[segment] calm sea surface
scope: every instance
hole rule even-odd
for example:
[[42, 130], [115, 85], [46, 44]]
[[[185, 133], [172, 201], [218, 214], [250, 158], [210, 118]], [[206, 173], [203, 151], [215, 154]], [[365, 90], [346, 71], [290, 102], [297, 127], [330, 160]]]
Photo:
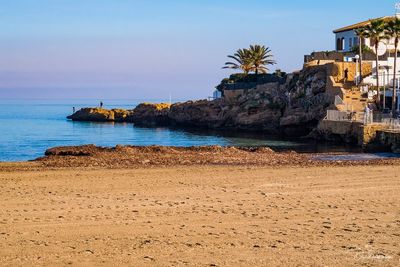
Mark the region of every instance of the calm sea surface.
[[[295, 140], [281, 140], [272, 137], [252, 134], [226, 133], [211, 131], [196, 132], [163, 128], [138, 128], [129, 124], [73, 122], [66, 119], [66, 116], [71, 114], [73, 105], [78, 109], [82, 107], [95, 106], [99, 102], [92, 100], [0, 100], [0, 161], [21, 161], [34, 159], [43, 155], [45, 150], [49, 147], [89, 144], [94, 144], [102, 146], [114, 146], [118, 144], [141, 145], [196, 146], [202, 145], [243, 146], [259, 146], [264, 145], [280, 150], [291, 150], [309, 152], [342, 151], [349, 151], [348, 147], [341, 147]], [[103, 100], [106, 108], [118, 107], [127, 109], [134, 108], [139, 101]]]

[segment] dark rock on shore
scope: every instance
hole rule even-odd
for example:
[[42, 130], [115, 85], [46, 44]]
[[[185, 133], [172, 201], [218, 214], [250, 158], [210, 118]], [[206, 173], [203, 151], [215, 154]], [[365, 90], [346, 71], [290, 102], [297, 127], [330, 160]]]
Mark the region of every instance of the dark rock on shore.
[[211, 146], [189, 147], [175, 147], [153, 146], [146, 147], [138, 146], [99, 147], [92, 145], [80, 146], [59, 147], [48, 149], [45, 156], [36, 160], [45, 166], [52, 167], [105, 167], [109, 168], [132, 167], [146, 166], [207, 165], [264, 165], [268, 166], [301, 164], [310, 160], [306, 156], [292, 152], [284, 153], [277, 153], [270, 149], [265, 147], [233, 147]]
[[265, 147], [230, 147], [214, 146], [192, 147], [175, 147], [153, 146], [146, 147], [134, 146], [98, 147], [93, 145], [85, 145], [87, 146], [65, 147], [60, 147], [52, 148], [46, 151], [46, 156], [34, 161], [40, 163], [43, 167], [66, 168], [80, 167], [123, 168], [134, 168], [146, 166], [181, 166], [204, 165], [245, 166], [300, 166], [304, 167], [317, 166], [339, 166], [384, 165], [398, 165], [400, 160], [395, 158], [391, 159], [362, 160], [318, 160], [318, 154], [301, 154], [294, 152], [275, 152], [269, 148]]
[[45, 151], [45, 155], [48, 156], [92, 156], [102, 150], [106, 150], [104, 148], [98, 147], [94, 145], [85, 145], [83, 146], [72, 146], [56, 147], [48, 149]]

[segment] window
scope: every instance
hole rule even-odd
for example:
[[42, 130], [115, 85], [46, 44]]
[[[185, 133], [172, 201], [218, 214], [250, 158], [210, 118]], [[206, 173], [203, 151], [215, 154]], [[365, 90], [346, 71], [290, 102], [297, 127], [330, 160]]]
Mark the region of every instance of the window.
[[342, 50], [341, 47], [341, 40], [342, 39], [338, 38], [336, 44], [336, 50], [338, 51]]
[[345, 47], [346, 41], [345, 43], [345, 38], [341, 38], [341, 50], [344, 50], [346, 46]]

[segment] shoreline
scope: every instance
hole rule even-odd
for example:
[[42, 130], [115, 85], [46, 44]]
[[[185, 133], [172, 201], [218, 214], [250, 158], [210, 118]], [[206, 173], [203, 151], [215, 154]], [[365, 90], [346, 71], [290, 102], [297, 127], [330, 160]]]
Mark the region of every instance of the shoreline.
[[93, 145], [58, 147], [48, 149], [43, 156], [33, 160], [17, 162], [0, 162], [0, 171], [29, 170], [63, 169], [68, 168], [111, 169], [131, 169], [164, 167], [162, 168], [193, 166], [213, 166], [272, 167], [335, 166], [376, 166], [400, 164], [400, 158], [393, 154], [384, 155], [345, 153], [341, 152], [319, 153], [300, 153], [292, 151], [277, 152], [267, 147], [228, 147], [218, 146], [182, 147], [160, 146], [128, 146], [118, 145], [114, 147], [101, 147]]

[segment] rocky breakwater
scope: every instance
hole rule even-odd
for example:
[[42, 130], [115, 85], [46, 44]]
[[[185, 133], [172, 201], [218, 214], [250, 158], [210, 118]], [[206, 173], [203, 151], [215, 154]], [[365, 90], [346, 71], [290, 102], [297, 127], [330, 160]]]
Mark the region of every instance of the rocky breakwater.
[[96, 109], [83, 109], [68, 117], [73, 120], [118, 121], [130, 122], [140, 126], [176, 126], [206, 128], [228, 130], [260, 131], [271, 134], [285, 134], [289, 136], [306, 136], [317, 127], [318, 123], [326, 114], [326, 108], [334, 103], [334, 96], [328, 92], [328, 80], [331, 71], [328, 65], [318, 66], [308, 67], [299, 72], [281, 76], [270, 74], [262, 76], [244, 77], [232, 75], [229, 79], [225, 79], [218, 87], [224, 93], [224, 97], [213, 101], [202, 100], [198, 101], [190, 101], [171, 105], [165, 104], [140, 104], [135, 109], [117, 116], [113, 110], [109, 112], [115, 114], [107, 116], [107, 111]]

